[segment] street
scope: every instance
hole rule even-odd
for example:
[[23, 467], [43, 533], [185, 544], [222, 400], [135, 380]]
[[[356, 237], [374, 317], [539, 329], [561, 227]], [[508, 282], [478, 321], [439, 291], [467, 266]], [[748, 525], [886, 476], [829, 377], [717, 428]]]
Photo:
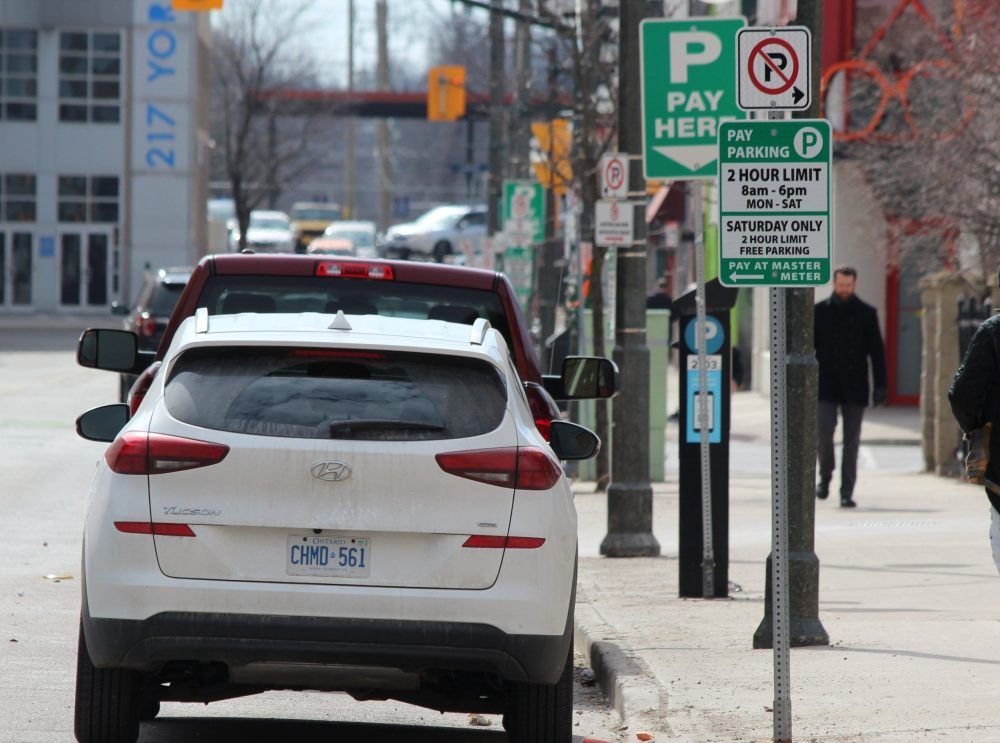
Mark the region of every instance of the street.
[[[117, 380], [114, 374], [83, 369], [75, 363], [76, 331], [0, 331], [0, 468], [5, 482], [0, 494], [3, 522], [11, 526], [0, 543], [0, 709], [0, 742], [9, 743], [73, 741], [73, 696], [80, 595], [80, 540], [88, 487], [104, 445], [84, 441], [74, 433], [76, 415], [94, 406], [116, 402]], [[140, 742], [163, 743], [197, 740], [246, 743], [306, 738], [421, 743], [470, 743], [506, 740], [498, 716], [483, 716], [490, 726], [472, 726], [467, 714], [442, 714], [394, 702], [357, 702], [343, 694], [275, 692], [204, 705], [164, 703], [157, 721], [141, 725]], [[574, 734], [615, 741], [617, 719], [598, 688], [579, 684], [582, 657], [577, 657]]]

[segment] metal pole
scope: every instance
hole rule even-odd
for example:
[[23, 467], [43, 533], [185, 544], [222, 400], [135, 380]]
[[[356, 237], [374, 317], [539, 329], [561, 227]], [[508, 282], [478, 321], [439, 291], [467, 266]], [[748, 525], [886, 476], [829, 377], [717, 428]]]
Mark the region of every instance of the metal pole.
[[[652, 531], [653, 498], [649, 477], [649, 350], [646, 344], [645, 284], [646, 280], [646, 240], [645, 199], [628, 202], [634, 213], [635, 235], [631, 244], [621, 246], [616, 252], [615, 348], [613, 356], [620, 369], [623, 394], [613, 402], [612, 481], [608, 491], [608, 532], [601, 544], [601, 554], [614, 557], [658, 556], [661, 548]], [[641, 151], [641, 104], [639, 86], [639, 22], [653, 11], [652, 3], [631, 1], [619, 3], [619, 54], [620, 76], [618, 116], [620, 152], [635, 154]], [[644, 193], [645, 185], [640, 168], [630, 168], [629, 193]]]
[[771, 438], [772, 462], [772, 620], [774, 683], [773, 722], [773, 741], [791, 741], [790, 656], [788, 528], [787, 403], [786, 368], [786, 302], [787, 290], [773, 287], [770, 291], [771, 360]]
[[[346, 122], [346, 131], [345, 135], [346, 143], [346, 183], [345, 216], [351, 219], [356, 219], [357, 166], [356, 157], [356, 138], [355, 117], [349, 116]], [[354, 0], [349, 0], [348, 9], [348, 74], [347, 83], [348, 91], [354, 93], [354, 46], [355, 24], [355, 9]]]
[[[696, 285], [696, 332], [698, 375], [698, 399], [697, 416], [700, 438], [701, 484], [703, 545], [703, 598], [713, 598], [715, 593], [714, 584], [714, 557], [711, 470], [709, 435], [708, 383], [706, 341], [706, 301], [705, 290], [706, 274], [703, 233], [703, 190], [700, 180], [691, 184], [693, 191], [688, 195], [691, 200], [691, 212], [695, 238]], [[721, 400], [716, 400], [715, 405], [721, 404]]]
[[504, 167], [503, 117], [504, 73], [505, 52], [503, 28], [503, 19], [500, 0], [491, 0], [489, 26], [490, 67], [489, 140], [487, 203], [488, 234], [492, 237], [499, 229], [499, 205]]
[[[391, 219], [390, 207], [391, 191], [391, 172], [389, 148], [390, 147], [388, 119], [382, 118], [377, 123], [379, 174], [379, 225], [382, 230], [387, 228]], [[378, 0], [376, 7], [378, 34], [378, 53], [377, 74], [378, 90], [385, 91], [389, 89], [388, 28], [386, 0]]]

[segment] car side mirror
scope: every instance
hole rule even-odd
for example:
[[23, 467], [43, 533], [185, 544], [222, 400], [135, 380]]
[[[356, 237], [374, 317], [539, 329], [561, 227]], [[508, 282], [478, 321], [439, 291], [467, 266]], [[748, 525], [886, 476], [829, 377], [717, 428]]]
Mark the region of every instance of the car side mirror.
[[85, 367], [125, 373], [138, 373], [145, 369], [155, 358], [155, 352], [140, 352], [138, 348], [138, 336], [134, 333], [122, 330], [106, 329], [88, 329], [83, 332], [78, 343], [77, 360], [80, 365]]
[[568, 356], [564, 359], [561, 376], [545, 375], [543, 381], [546, 389], [555, 400], [608, 399], [617, 396], [619, 390], [618, 369], [612, 360], [601, 357]]
[[119, 316], [126, 316], [130, 313], [130, 308], [126, 305], [116, 300], [112, 302], [111, 307], [111, 314]]
[[550, 445], [557, 457], [561, 460], [579, 460], [588, 459], [596, 455], [600, 448], [601, 442], [597, 435], [585, 427], [565, 421], [552, 421], [550, 431]]
[[78, 435], [87, 440], [103, 442], [112, 442], [128, 421], [130, 416], [129, 405], [122, 403], [96, 407], [79, 416], [76, 421], [76, 430]]

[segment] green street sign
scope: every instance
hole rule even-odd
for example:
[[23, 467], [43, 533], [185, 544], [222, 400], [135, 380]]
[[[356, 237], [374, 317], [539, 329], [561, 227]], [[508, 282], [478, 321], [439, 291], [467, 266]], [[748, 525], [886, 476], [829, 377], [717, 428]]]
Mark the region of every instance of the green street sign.
[[528, 246], [538, 242], [543, 242], [545, 238], [545, 192], [540, 182], [527, 180], [519, 181], [509, 180], [504, 182], [502, 214], [503, 229], [513, 243]]
[[717, 128], [722, 121], [747, 119], [747, 114], [737, 105], [736, 62], [736, 32], [746, 25], [745, 18], [694, 18], [683, 20], [646, 19], [640, 25], [642, 128], [644, 177], [648, 179], [689, 179], [714, 178], [717, 170]]
[[831, 222], [830, 175], [832, 168], [832, 140], [830, 124], [825, 119], [728, 122], [720, 125], [719, 140], [720, 281], [727, 286], [817, 286], [829, 282], [831, 273]]
[[503, 270], [510, 280], [522, 309], [526, 310], [533, 294], [535, 282], [535, 253], [533, 247], [509, 247], [504, 250], [502, 262]]

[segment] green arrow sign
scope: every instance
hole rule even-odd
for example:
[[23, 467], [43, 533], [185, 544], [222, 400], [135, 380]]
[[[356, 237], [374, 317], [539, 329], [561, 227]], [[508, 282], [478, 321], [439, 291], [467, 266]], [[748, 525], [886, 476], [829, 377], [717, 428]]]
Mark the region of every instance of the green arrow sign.
[[648, 179], [715, 178], [717, 165], [718, 126], [722, 121], [747, 119], [747, 114], [738, 107], [736, 91], [736, 32], [747, 24], [744, 18], [694, 18], [685, 20], [650, 19], [642, 21], [640, 30], [643, 148], [644, 176]]
[[719, 134], [720, 280], [728, 286], [817, 286], [829, 282], [831, 269], [831, 224], [830, 173], [832, 169], [831, 127], [826, 120], [802, 120], [798, 119], [722, 123]]

